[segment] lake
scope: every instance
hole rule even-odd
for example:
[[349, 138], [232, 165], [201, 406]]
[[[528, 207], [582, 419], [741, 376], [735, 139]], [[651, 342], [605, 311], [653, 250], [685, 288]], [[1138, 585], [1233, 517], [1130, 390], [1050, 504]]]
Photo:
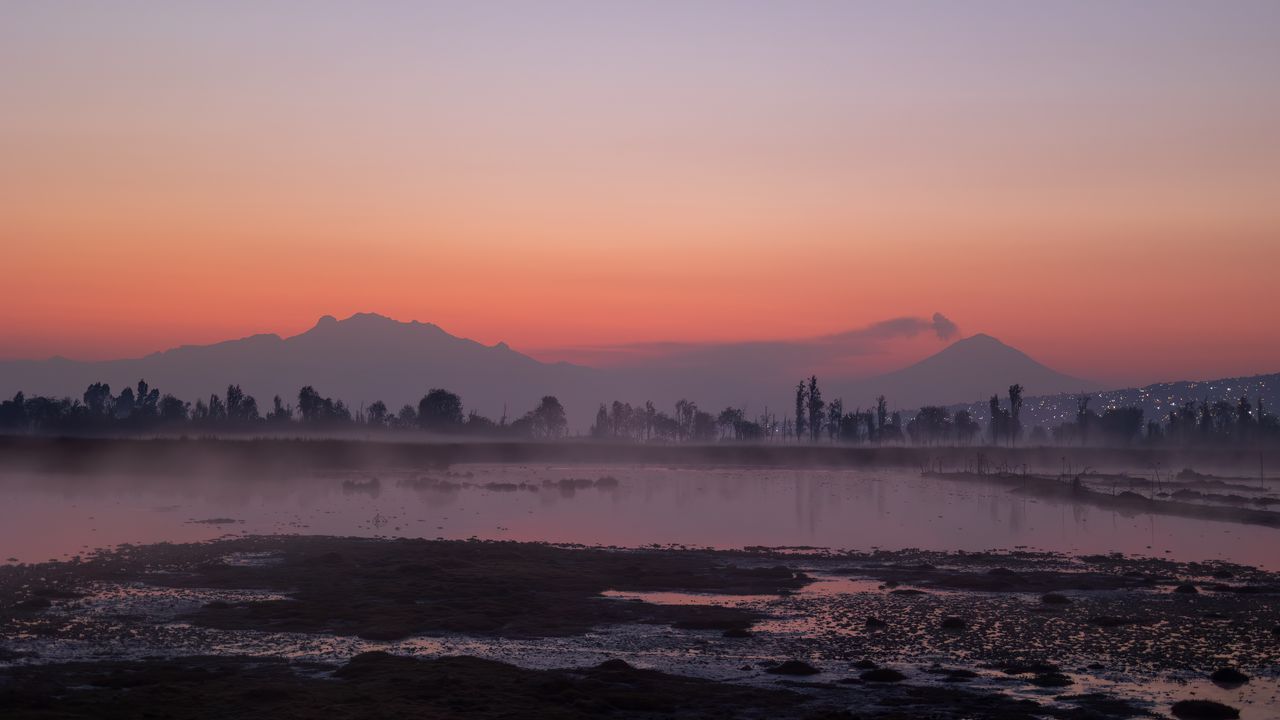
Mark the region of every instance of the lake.
[[812, 469], [476, 464], [432, 473], [393, 471], [262, 477], [3, 474], [0, 478], [0, 560], [32, 562], [66, 558], [116, 544], [199, 541], [230, 535], [287, 533], [400, 537], [503, 539], [636, 547], [653, 544], [724, 548], [803, 546], [853, 550], [918, 548], [936, 550], [1040, 549], [1074, 554], [1119, 553], [1190, 561], [1218, 559], [1280, 570], [1280, 558], [1274, 553], [1280, 530], [1226, 522], [1122, 512], [1062, 500], [1019, 496], [1004, 486], [926, 478], [912, 471], [863, 469]]

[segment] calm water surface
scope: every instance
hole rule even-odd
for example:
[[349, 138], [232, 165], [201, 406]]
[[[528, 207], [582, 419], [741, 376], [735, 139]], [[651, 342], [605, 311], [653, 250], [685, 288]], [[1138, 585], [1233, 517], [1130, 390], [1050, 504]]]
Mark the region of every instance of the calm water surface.
[[1183, 560], [1221, 559], [1280, 570], [1280, 530], [1239, 524], [1118, 512], [1069, 502], [1018, 496], [999, 486], [923, 478], [912, 472], [872, 470], [796, 470], [780, 469], [478, 465], [456, 467], [452, 473], [367, 473], [305, 477], [165, 477], [0, 475], [0, 558], [26, 562], [65, 558], [96, 548], [120, 544], [204, 540], [231, 534], [289, 533], [441, 538], [481, 538], [631, 546], [679, 544], [725, 548], [752, 546], [812, 546], [854, 550], [916, 548], [969, 551], [1025, 547], [1073, 553], [1118, 552]]

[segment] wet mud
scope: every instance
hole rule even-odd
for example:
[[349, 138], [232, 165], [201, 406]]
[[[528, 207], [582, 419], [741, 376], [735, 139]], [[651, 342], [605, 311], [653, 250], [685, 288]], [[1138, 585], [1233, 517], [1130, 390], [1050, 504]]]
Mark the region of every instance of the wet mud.
[[[420, 634], [448, 632], [508, 636], [543, 636], [581, 633], [599, 625], [631, 622], [662, 623], [690, 629], [746, 630], [759, 616], [750, 610], [714, 606], [668, 606], [600, 601], [605, 590], [714, 592], [728, 594], [780, 593], [795, 590], [810, 581], [804, 574], [782, 565], [734, 563], [734, 556], [699, 552], [618, 551], [594, 548], [570, 549], [535, 543], [398, 540], [310, 537], [243, 538], [209, 544], [134, 546], [98, 554], [87, 562], [0, 568], [7, 591], [0, 591], [0, 602], [11, 609], [9, 622], [47, 607], [50, 599], [86, 580], [145, 583], [169, 588], [247, 589], [288, 594], [288, 598], [235, 602], [214, 600], [183, 618], [195, 625], [221, 629], [354, 635], [369, 640], [394, 640]], [[257, 562], [227, 562], [227, 558], [256, 557]]]
[[[341, 709], [336, 717], [376, 717], [405, 713], [569, 717], [595, 713], [617, 716], [1044, 718], [1170, 717], [1175, 704], [1199, 699], [1235, 708], [1245, 719], [1275, 717], [1280, 679], [1280, 610], [1273, 573], [1225, 563], [1187, 563], [1119, 556], [1074, 557], [1038, 552], [947, 553], [916, 551], [839, 553], [797, 550], [716, 551], [564, 547], [524, 543], [269, 536], [204, 543], [120, 548], [67, 562], [0, 567], [0, 692], [6, 717], [134, 717], [146, 701], [173, 717], [206, 717], [198, 707], [169, 709], [170, 698], [200, 696], [231, 709], [228, 716], [308, 717], [323, 701]], [[459, 693], [441, 687], [441, 674], [458, 678]], [[534, 691], [548, 683], [564, 692]]]
[[[979, 473], [967, 472], [925, 472], [924, 476], [946, 480], [1002, 484], [1010, 487], [1013, 493], [1033, 497], [1061, 499], [1134, 514], [1151, 514], [1258, 525], [1269, 527], [1280, 527], [1280, 512], [1263, 509], [1280, 503], [1280, 498], [1270, 495], [1251, 497], [1235, 494], [1205, 493], [1185, 488], [1168, 492], [1157, 488], [1179, 484], [1167, 481], [1158, 486], [1154, 481], [1129, 476], [1109, 477], [1059, 477], [1022, 473]], [[1090, 485], [1109, 479], [1123, 483], [1113, 482], [1109, 492]]]

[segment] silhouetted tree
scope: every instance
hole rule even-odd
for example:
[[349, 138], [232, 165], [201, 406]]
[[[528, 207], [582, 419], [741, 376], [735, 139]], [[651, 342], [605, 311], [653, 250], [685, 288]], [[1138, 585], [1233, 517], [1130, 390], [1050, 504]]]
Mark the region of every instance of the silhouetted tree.
[[886, 399], [884, 395], [879, 395], [877, 399], [876, 417], [877, 421], [876, 435], [874, 440], [881, 441], [884, 434], [888, 412]]
[[298, 410], [304, 422], [316, 422], [322, 419], [323, 407], [323, 399], [320, 395], [313, 387], [308, 385], [301, 388], [298, 395]]
[[[651, 430], [652, 419], [650, 413], [652, 402], [646, 402], [644, 407], [634, 407], [628, 402], [615, 400], [608, 406], [601, 406], [606, 411], [602, 417], [598, 412], [598, 421], [603, 420], [605, 424], [599, 432], [601, 437], [606, 436], [622, 439], [641, 441], [646, 439]], [[683, 400], [678, 406], [682, 411], [685, 407]]]
[[417, 426], [417, 411], [412, 405], [406, 404], [401, 407], [397, 414], [397, 425], [402, 428], [409, 428]]
[[243, 393], [239, 385], [233, 384], [228, 386], [226, 393], [226, 412], [228, 421], [236, 425], [242, 426], [256, 422], [260, 419], [256, 399]]
[[760, 441], [764, 436], [764, 426], [763, 424], [743, 419], [736, 424], [735, 429], [735, 438], [741, 441]]
[[999, 396], [993, 394], [989, 400], [988, 404], [991, 415], [989, 429], [993, 445], [999, 445], [1001, 441], [1009, 439], [1012, 433], [1012, 420], [1011, 411], [1000, 407]]
[[1010, 446], [1015, 445], [1017, 440], [1021, 433], [1021, 429], [1020, 414], [1023, 403], [1023, 387], [1019, 384], [1015, 384], [1010, 386], [1008, 390], [1010, 405], [1009, 414], [1010, 418], [1008, 432]]
[[[351, 414], [342, 401], [322, 396], [311, 386], [306, 386], [300, 389], [298, 399], [298, 411], [303, 421], [307, 423], [315, 423], [335, 425], [351, 422]], [[213, 416], [213, 402], [211, 398], [210, 415]]]
[[567, 422], [565, 410], [559, 400], [554, 396], [547, 395], [543, 397], [535, 411], [546, 437], [557, 439], [562, 437], [566, 434]]
[[903, 425], [900, 412], [896, 411], [892, 413], [890, 422], [880, 433], [879, 442], [884, 443], [888, 442], [899, 443], [903, 442], [904, 435], [902, 427]]
[[11, 400], [7, 400], [0, 403], [0, 427], [9, 430], [25, 430], [28, 423], [25, 407], [26, 400], [23, 392], [18, 391]]
[[816, 442], [820, 436], [824, 419], [824, 404], [815, 374], [809, 379], [807, 396], [808, 424], [811, 441]]
[[980, 426], [978, 422], [973, 419], [970, 413], [966, 410], [959, 410], [955, 412], [952, 425], [954, 429], [956, 439], [958, 443], [966, 445], [970, 444], [980, 431]]
[[86, 390], [83, 395], [84, 404], [88, 409], [89, 414], [95, 417], [105, 417], [111, 410], [112, 396], [110, 386], [104, 383], [92, 383]]
[[687, 440], [693, 437], [695, 418], [697, 411], [696, 403], [683, 398], [675, 404], [676, 418], [679, 428], [680, 439]]
[[794, 433], [798, 442], [804, 437], [807, 424], [807, 413], [806, 409], [807, 403], [807, 397], [805, 385], [802, 380], [796, 387]]
[[417, 418], [419, 426], [425, 429], [436, 432], [447, 432], [459, 429], [463, 423], [462, 403], [459, 396], [444, 389], [432, 388], [419, 402], [417, 413]]
[[1235, 434], [1236, 428], [1236, 410], [1234, 404], [1226, 400], [1218, 400], [1213, 403], [1214, 430], [1219, 440], [1231, 438]]
[[1167, 435], [1171, 441], [1182, 443], [1189, 443], [1195, 441], [1198, 415], [1196, 403], [1190, 400], [1178, 408], [1171, 411], [1169, 415]]
[[840, 424], [840, 441], [848, 443], [858, 443], [861, 439], [861, 412], [860, 408], [854, 412], [845, 413], [841, 419]]
[[828, 408], [827, 427], [829, 439], [834, 442], [840, 437], [843, 418], [843, 404], [842, 399], [834, 399]]
[[710, 442], [715, 440], [717, 436], [717, 427], [716, 418], [709, 413], [699, 410], [695, 408], [690, 436], [696, 442]]
[[468, 415], [464, 425], [464, 431], [469, 434], [480, 435], [489, 435], [495, 433], [499, 426], [492, 420], [472, 410]]
[[731, 407], [726, 407], [719, 415], [717, 419], [717, 424], [720, 428], [724, 437], [730, 437], [735, 440], [742, 440], [741, 434], [742, 424], [745, 418], [745, 414], [743, 410]]
[[938, 406], [925, 406], [920, 409], [915, 418], [908, 422], [907, 432], [914, 442], [925, 444], [936, 444], [945, 442], [950, 438], [952, 426], [950, 414], [946, 408]]
[[265, 418], [270, 422], [275, 423], [286, 423], [292, 421], [293, 411], [292, 406], [286, 406], [279, 395], [275, 395], [273, 399], [273, 406]]
[[137, 384], [132, 415], [139, 426], [145, 426], [155, 421], [159, 415], [159, 404], [161, 396], [159, 389], [152, 388], [143, 380], [139, 380]]
[[215, 394], [210, 396], [207, 419], [212, 424], [225, 422], [227, 418], [226, 408], [225, 403], [222, 398]]
[[779, 432], [779, 424], [774, 414], [770, 412], [768, 406], [765, 406], [764, 410], [757, 422], [760, 428], [761, 437], [766, 441], [772, 441]]
[[1001, 411], [998, 394], [990, 396], [989, 405], [990, 419], [989, 428], [991, 439], [993, 445], [999, 445], [1002, 428], [1001, 425]]
[[129, 418], [133, 414], [135, 406], [135, 399], [133, 389], [129, 387], [125, 387], [117, 397], [112, 402], [110, 416], [116, 420], [123, 420]]
[[387, 423], [388, 410], [386, 405], [383, 401], [379, 400], [370, 404], [366, 412], [366, 421], [368, 425], [376, 427], [382, 427]]
[[159, 406], [159, 417], [160, 421], [166, 424], [179, 424], [188, 421], [189, 409], [188, 403], [170, 394], [166, 394], [160, 401]]
[[225, 405], [228, 418], [234, 421], [242, 419], [241, 415], [244, 398], [244, 394], [239, 385], [233, 384], [228, 386], [225, 395]]
[[564, 408], [555, 396], [544, 396], [537, 407], [513, 423], [512, 428], [515, 433], [532, 437], [555, 439], [563, 437], [567, 427], [567, 423]]
[[612, 404], [612, 411], [609, 415], [609, 420], [610, 434], [614, 437], [623, 437], [629, 435], [632, 424], [631, 420], [633, 412], [630, 404], [615, 400]]
[[590, 429], [590, 433], [593, 438], [602, 439], [612, 436], [613, 432], [609, 411], [605, 404], [601, 403], [597, 412], [595, 421]]
[[613, 424], [609, 417], [609, 409], [602, 403], [597, 411], [595, 411], [595, 421], [591, 425], [591, 437], [598, 439], [602, 439], [613, 436]]
[[1111, 442], [1123, 445], [1129, 445], [1142, 430], [1144, 412], [1140, 407], [1128, 407], [1109, 408], [1099, 417], [1099, 425], [1103, 435]]
[[678, 421], [662, 412], [656, 411], [652, 421], [653, 435], [655, 439], [670, 441], [679, 439], [680, 435], [680, 425]]
[[77, 401], [73, 402], [68, 398], [56, 398], [40, 396], [34, 396], [23, 399], [23, 411], [30, 429], [37, 432], [54, 432], [75, 427], [81, 419], [89, 420], [86, 407]]

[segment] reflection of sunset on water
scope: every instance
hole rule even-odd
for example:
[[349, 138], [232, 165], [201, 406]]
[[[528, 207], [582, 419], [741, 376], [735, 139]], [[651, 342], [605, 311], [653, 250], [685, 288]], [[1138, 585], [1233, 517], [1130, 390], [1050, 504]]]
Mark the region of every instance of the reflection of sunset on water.
[[[1000, 485], [941, 481], [893, 470], [678, 469], [624, 467], [461, 465], [455, 478], [415, 473], [380, 473], [376, 486], [365, 471], [344, 481], [338, 477], [238, 478], [4, 476], [0, 482], [8, 500], [0, 510], [0, 548], [24, 561], [39, 561], [115, 544], [202, 540], [226, 535], [284, 533], [402, 537], [478, 538], [635, 547], [653, 544], [724, 548], [806, 546], [852, 550], [917, 548], [970, 551], [1027, 548], [1082, 554], [1115, 552], [1183, 561], [1224, 559], [1275, 569], [1272, 528], [1205, 520], [1129, 513], [1051, 498], [1021, 496]], [[41, 531], [52, 523], [61, 523], [57, 535]], [[597, 477], [616, 478], [617, 483], [597, 483]]]

